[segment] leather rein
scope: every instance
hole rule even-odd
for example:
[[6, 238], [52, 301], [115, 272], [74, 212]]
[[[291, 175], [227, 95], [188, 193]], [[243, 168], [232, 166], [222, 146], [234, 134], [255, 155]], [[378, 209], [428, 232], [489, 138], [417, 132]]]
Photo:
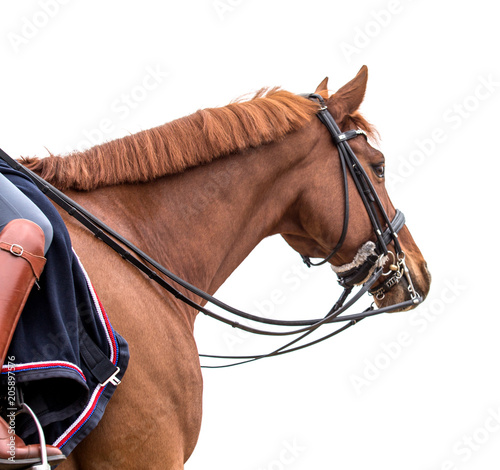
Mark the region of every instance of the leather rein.
[[[347, 171], [349, 171], [365, 206], [376, 236], [376, 243], [371, 242], [367, 254], [359, 264], [337, 274], [340, 284], [344, 289], [338, 300], [323, 318], [299, 320], [277, 320], [254, 315], [230, 306], [175, 275], [70, 198], [35, 173], [22, 165], [0, 149], [0, 156], [5, 162], [31, 179], [43, 193], [122, 257], [179, 300], [198, 311], [223, 323], [250, 333], [271, 336], [297, 336], [282, 346], [268, 353], [244, 356], [199, 354], [204, 358], [237, 361], [220, 365], [201, 365], [205, 368], [223, 368], [293, 352], [329, 339], [367, 317], [406, 308], [419, 303], [422, 299], [414, 288], [397, 235], [405, 223], [404, 215], [399, 210], [390, 221], [370, 180], [347, 141], [365, 133], [359, 130], [341, 132], [321, 96], [316, 94], [307, 94], [307, 98], [319, 101], [320, 107], [317, 116], [327, 128], [338, 149], [343, 173], [345, 200], [344, 222], [342, 234], [336, 246], [328, 256], [320, 262], [313, 263], [308, 256], [301, 255], [307, 266], [318, 266], [327, 262], [338, 252], [346, 236], [349, 217], [348, 184]], [[367, 291], [381, 300], [386, 292], [399, 283], [405, 276], [411, 299], [382, 308], [371, 306], [359, 313], [340, 315], [352, 307]], [[201, 305], [178, 290], [167, 279], [182, 287], [207, 302], [233, 315], [252, 322], [282, 327], [286, 330], [277, 331], [256, 328], [225, 317]], [[317, 339], [303, 341], [322, 325], [346, 321], [343, 326]], [[377, 289], [372, 287], [383, 275], [387, 278]], [[392, 258], [388, 272], [382, 271], [388, 257]], [[362, 284], [359, 290], [349, 299], [355, 285]], [[387, 247], [393, 241], [396, 253], [392, 253]]]

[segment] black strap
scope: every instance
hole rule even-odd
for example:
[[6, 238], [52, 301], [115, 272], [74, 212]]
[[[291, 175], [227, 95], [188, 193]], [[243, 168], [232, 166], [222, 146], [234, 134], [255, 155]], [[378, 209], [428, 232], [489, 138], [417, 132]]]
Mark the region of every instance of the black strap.
[[[379, 254], [387, 254], [387, 246], [390, 241], [394, 242], [396, 252], [401, 252], [401, 248], [397, 239], [397, 230], [395, 230], [377, 194], [369, 177], [349, 145], [347, 141], [364, 133], [363, 131], [355, 130], [341, 131], [328, 109], [325, 101], [321, 95], [315, 94], [302, 95], [309, 99], [316, 100], [321, 105], [317, 115], [320, 121], [325, 125], [338, 149], [344, 175], [344, 180], [346, 180], [346, 173], [345, 168], [348, 168], [360, 196], [362, 200], [376, 235]], [[312, 263], [307, 256], [302, 256], [308, 266], [315, 266], [320, 265], [329, 260], [340, 247], [340, 242], [329, 255], [323, 261], [316, 263]], [[387, 226], [386, 235], [382, 233], [382, 225], [379, 220], [378, 213], [380, 213], [384, 222]], [[344, 221], [344, 228], [348, 221], [348, 212], [345, 210]], [[348, 200], [347, 188], [345, 196]], [[342, 235], [345, 236], [344, 230]]]
[[80, 332], [79, 336], [80, 350], [80, 354], [84, 362], [94, 377], [98, 380], [101, 385], [105, 385], [110, 382], [115, 386], [119, 384], [118, 374], [120, 373], [120, 368], [114, 365], [107, 356], [97, 345], [87, 333], [83, 325], [80, 315], [78, 315]]
[[348, 271], [338, 274], [339, 278], [339, 284], [344, 287], [352, 287], [361, 283], [367, 278], [370, 272], [376, 264], [380, 257], [376, 255], [370, 255], [364, 262], [361, 266], [358, 266]]

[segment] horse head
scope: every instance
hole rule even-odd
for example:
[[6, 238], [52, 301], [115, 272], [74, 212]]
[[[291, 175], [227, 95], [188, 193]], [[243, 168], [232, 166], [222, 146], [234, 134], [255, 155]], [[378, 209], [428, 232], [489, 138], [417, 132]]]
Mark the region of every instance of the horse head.
[[[358, 112], [365, 94], [367, 81], [367, 68], [363, 66], [355, 78], [330, 96], [327, 90], [327, 78], [320, 84], [312, 98], [319, 100], [323, 109], [327, 109], [338, 125], [339, 135], [343, 138], [349, 138], [349, 149], [354, 155], [354, 161], [344, 161], [339, 147], [318, 118], [303, 131], [316, 135], [314, 145], [302, 163], [297, 199], [291, 208], [280, 232], [287, 242], [302, 255], [306, 263], [310, 265], [310, 258], [323, 258], [323, 262], [329, 261], [343, 284], [347, 272], [351, 277], [351, 284], [363, 284], [378, 267], [382, 273], [370, 289], [379, 308], [418, 298], [416, 302], [402, 309], [412, 308], [427, 296], [430, 286], [430, 275], [423, 257], [404, 222], [404, 216], [394, 208], [385, 185], [385, 156], [370, 144], [370, 139], [376, 137], [375, 129]], [[386, 239], [385, 246], [380, 247], [382, 237]], [[373, 260], [367, 268], [368, 259]], [[362, 168], [355, 169], [359, 162]], [[358, 180], [362, 183], [361, 189]]]

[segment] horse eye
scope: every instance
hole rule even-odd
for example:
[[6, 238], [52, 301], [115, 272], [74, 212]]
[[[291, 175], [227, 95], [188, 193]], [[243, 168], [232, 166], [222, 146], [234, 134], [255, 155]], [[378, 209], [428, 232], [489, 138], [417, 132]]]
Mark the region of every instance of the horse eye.
[[385, 168], [384, 164], [376, 164], [378, 165], [373, 165], [373, 170], [376, 176], [380, 178], [384, 178], [385, 174]]

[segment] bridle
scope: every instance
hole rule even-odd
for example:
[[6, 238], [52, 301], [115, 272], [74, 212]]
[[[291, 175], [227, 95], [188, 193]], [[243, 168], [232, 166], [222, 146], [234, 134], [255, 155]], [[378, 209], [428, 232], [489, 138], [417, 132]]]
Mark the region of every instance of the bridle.
[[[344, 221], [341, 235], [337, 244], [330, 253], [321, 261], [313, 263], [308, 256], [301, 255], [304, 262], [308, 267], [321, 265], [331, 260], [343, 245], [349, 225], [349, 214], [348, 169], [360, 196], [373, 228], [376, 238], [376, 243], [368, 242], [360, 249], [365, 250], [360, 255], [360, 260], [346, 268], [340, 267], [333, 267], [339, 279], [339, 284], [345, 288], [351, 288], [364, 282], [374, 270], [375, 266], [383, 266], [389, 260], [389, 271], [381, 275], [386, 277], [382, 285], [368, 291], [379, 300], [383, 299], [388, 291], [400, 282], [405, 275], [411, 299], [418, 298], [405, 262], [405, 256], [398, 239], [398, 233], [405, 224], [405, 219], [402, 211], [396, 210], [394, 218], [390, 220], [380, 199], [369, 177], [349, 145], [348, 141], [361, 135], [366, 138], [366, 133], [362, 130], [350, 130], [342, 132], [329, 111], [322, 96], [318, 94], [301, 95], [309, 99], [318, 101], [320, 106], [317, 116], [329, 132], [338, 150], [342, 170], [344, 193]], [[388, 245], [393, 241], [395, 253], [389, 250]]]
[[[339, 298], [324, 318], [300, 320], [279, 320], [257, 316], [232, 307], [178, 277], [60, 191], [0, 149], [0, 157], [12, 167], [31, 178], [41, 191], [93, 233], [95, 237], [104, 242], [129, 262], [168, 292], [187, 305], [213, 318], [233, 327], [252, 333], [270, 336], [297, 336], [292, 340], [269, 353], [246, 356], [237, 356], [200, 354], [200, 357], [236, 361], [228, 364], [201, 367], [212, 368], [222, 368], [289, 353], [318, 343], [334, 336], [352, 326], [364, 318], [413, 306], [422, 300], [421, 296], [415, 291], [397, 235], [405, 223], [404, 215], [398, 210], [391, 222], [388, 217], [382, 204], [369, 178], [350, 147], [347, 141], [365, 133], [359, 130], [341, 132], [321, 96], [316, 94], [307, 94], [307, 98], [318, 101], [320, 105], [317, 115], [329, 131], [338, 149], [343, 173], [345, 197], [345, 206], [343, 230], [339, 241], [330, 254], [320, 262], [314, 263], [306, 256], [301, 256], [308, 266], [317, 266], [328, 262], [340, 249], [346, 237], [349, 219], [348, 180], [347, 171], [349, 171], [365, 206], [376, 236], [376, 242], [367, 241], [358, 254], [360, 260], [348, 266], [334, 267], [343, 290]], [[404, 277], [411, 299], [381, 308], [374, 308], [374, 304], [359, 313], [340, 316], [368, 292], [380, 299]], [[218, 314], [199, 304], [173, 286], [167, 279], [186, 289], [193, 294], [229, 313], [247, 321], [282, 327], [284, 331], [266, 330], [243, 324]], [[303, 341], [321, 326], [339, 322], [347, 322], [343, 326], [315, 340]], [[374, 288], [375, 283], [383, 276], [387, 277], [383, 283]], [[355, 285], [361, 285], [358, 291], [349, 298]], [[389, 271], [384, 273], [383, 268], [389, 258]], [[392, 241], [395, 248], [395, 254], [387, 248]]]

